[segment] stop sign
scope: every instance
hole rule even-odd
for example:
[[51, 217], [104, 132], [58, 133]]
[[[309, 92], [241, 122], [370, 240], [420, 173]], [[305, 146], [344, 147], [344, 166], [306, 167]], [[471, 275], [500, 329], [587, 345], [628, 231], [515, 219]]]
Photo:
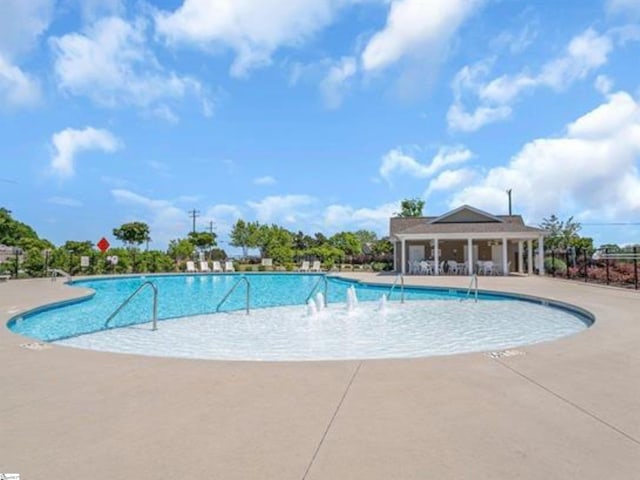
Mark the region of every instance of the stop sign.
[[97, 247], [104, 253], [110, 246], [110, 245], [107, 239], [103, 237], [97, 244]]

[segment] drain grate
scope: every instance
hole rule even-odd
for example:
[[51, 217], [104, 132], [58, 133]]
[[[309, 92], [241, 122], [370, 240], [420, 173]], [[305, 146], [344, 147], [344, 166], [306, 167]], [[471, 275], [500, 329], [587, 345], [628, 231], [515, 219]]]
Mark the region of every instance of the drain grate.
[[504, 350], [489, 352], [486, 355], [491, 358], [495, 359], [508, 357], [525, 355], [525, 353], [519, 350], [516, 350], [512, 349], [510, 350]]
[[35, 350], [38, 351], [52, 348], [50, 344], [39, 342], [33, 342], [29, 343], [26, 343], [20, 344], [20, 347], [31, 350]]

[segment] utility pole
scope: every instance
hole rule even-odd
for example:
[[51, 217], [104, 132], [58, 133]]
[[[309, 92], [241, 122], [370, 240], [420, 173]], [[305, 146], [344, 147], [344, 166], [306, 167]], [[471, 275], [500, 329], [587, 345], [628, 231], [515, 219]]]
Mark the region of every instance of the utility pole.
[[513, 215], [512, 214], [512, 189], [507, 189], [506, 192], [508, 196], [508, 208], [509, 216]]
[[192, 231], [195, 235], [196, 229], [196, 218], [200, 216], [200, 212], [195, 209], [191, 209], [193, 210], [189, 211], [189, 215], [192, 219]]
[[213, 235], [214, 231], [214, 223], [213, 221], [209, 221], [209, 230], [211, 235]]

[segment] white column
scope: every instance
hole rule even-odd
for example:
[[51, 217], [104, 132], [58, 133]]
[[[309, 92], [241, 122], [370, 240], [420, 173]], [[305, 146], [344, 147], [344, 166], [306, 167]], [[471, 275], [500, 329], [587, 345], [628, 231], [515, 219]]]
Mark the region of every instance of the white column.
[[434, 273], [435, 275], [439, 275], [439, 242], [438, 238], [434, 238], [434, 262], [435, 264], [434, 269]]
[[527, 242], [528, 256], [528, 274], [531, 275], [533, 274], [533, 244], [532, 240], [528, 240]]
[[518, 271], [521, 275], [524, 271], [523, 264], [523, 254], [524, 242], [522, 241], [518, 241]]
[[507, 240], [506, 238], [502, 238], [502, 260], [503, 276], [507, 276], [509, 275], [508, 268], [508, 257]]
[[401, 243], [401, 273], [404, 274], [406, 273], [406, 242], [404, 238], [402, 238]]
[[545, 270], [544, 267], [544, 237], [540, 236], [538, 240], [539, 248], [539, 275], [544, 275]]
[[468, 273], [469, 275], [473, 275], [474, 271], [473, 254], [473, 239], [468, 237], [467, 242], [467, 253], [468, 251], [467, 260], [467, 267]]
[[394, 272], [397, 272], [398, 271], [397, 264], [397, 241], [394, 240], [393, 245], [393, 268]]

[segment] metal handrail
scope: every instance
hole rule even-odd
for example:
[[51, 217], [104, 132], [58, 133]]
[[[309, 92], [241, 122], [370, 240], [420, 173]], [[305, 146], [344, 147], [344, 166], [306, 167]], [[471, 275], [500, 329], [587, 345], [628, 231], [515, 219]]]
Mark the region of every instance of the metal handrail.
[[54, 282], [58, 275], [62, 275], [68, 279], [70, 280], [72, 278], [71, 274], [70, 274], [63, 270], [59, 269], [48, 269], [48, 273], [50, 274], [52, 282], [53, 280]]
[[104, 326], [106, 328], [111, 320], [138, 294], [141, 290], [147, 286], [151, 287], [153, 291], [153, 305], [152, 328], [153, 331], [157, 330], [157, 304], [158, 290], [155, 284], [150, 281], [146, 281], [137, 288], [105, 321]]
[[326, 276], [327, 275], [321, 275], [309, 294], [306, 300], [305, 299], [305, 304], [309, 302], [309, 301], [313, 296], [314, 294], [321, 282], [324, 282], [324, 301], [325, 307], [328, 306], [328, 280]]
[[245, 280], [246, 286], [246, 314], [249, 315], [250, 313], [250, 282], [245, 276], [241, 276], [236, 283], [232, 286], [219, 303], [216, 308], [216, 312], [219, 312], [221, 307], [241, 282]]
[[392, 285], [389, 290], [389, 291], [387, 295], [387, 299], [390, 300], [391, 299], [391, 295], [396, 287], [399, 280], [400, 280], [401, 284], [401, 303], [404, 303], [404, 275], [402, 274], [398, 274]]
[[462, 298], [461, 301], [469, 298], [470, 292], [471, 294], [472, 287], [474, 287], [474, 298], [476, 303], [478, 300], [478, 275], [474, 273], [471, 277], [471, 279], [467, 292], [466, 296], [463, 300]]

